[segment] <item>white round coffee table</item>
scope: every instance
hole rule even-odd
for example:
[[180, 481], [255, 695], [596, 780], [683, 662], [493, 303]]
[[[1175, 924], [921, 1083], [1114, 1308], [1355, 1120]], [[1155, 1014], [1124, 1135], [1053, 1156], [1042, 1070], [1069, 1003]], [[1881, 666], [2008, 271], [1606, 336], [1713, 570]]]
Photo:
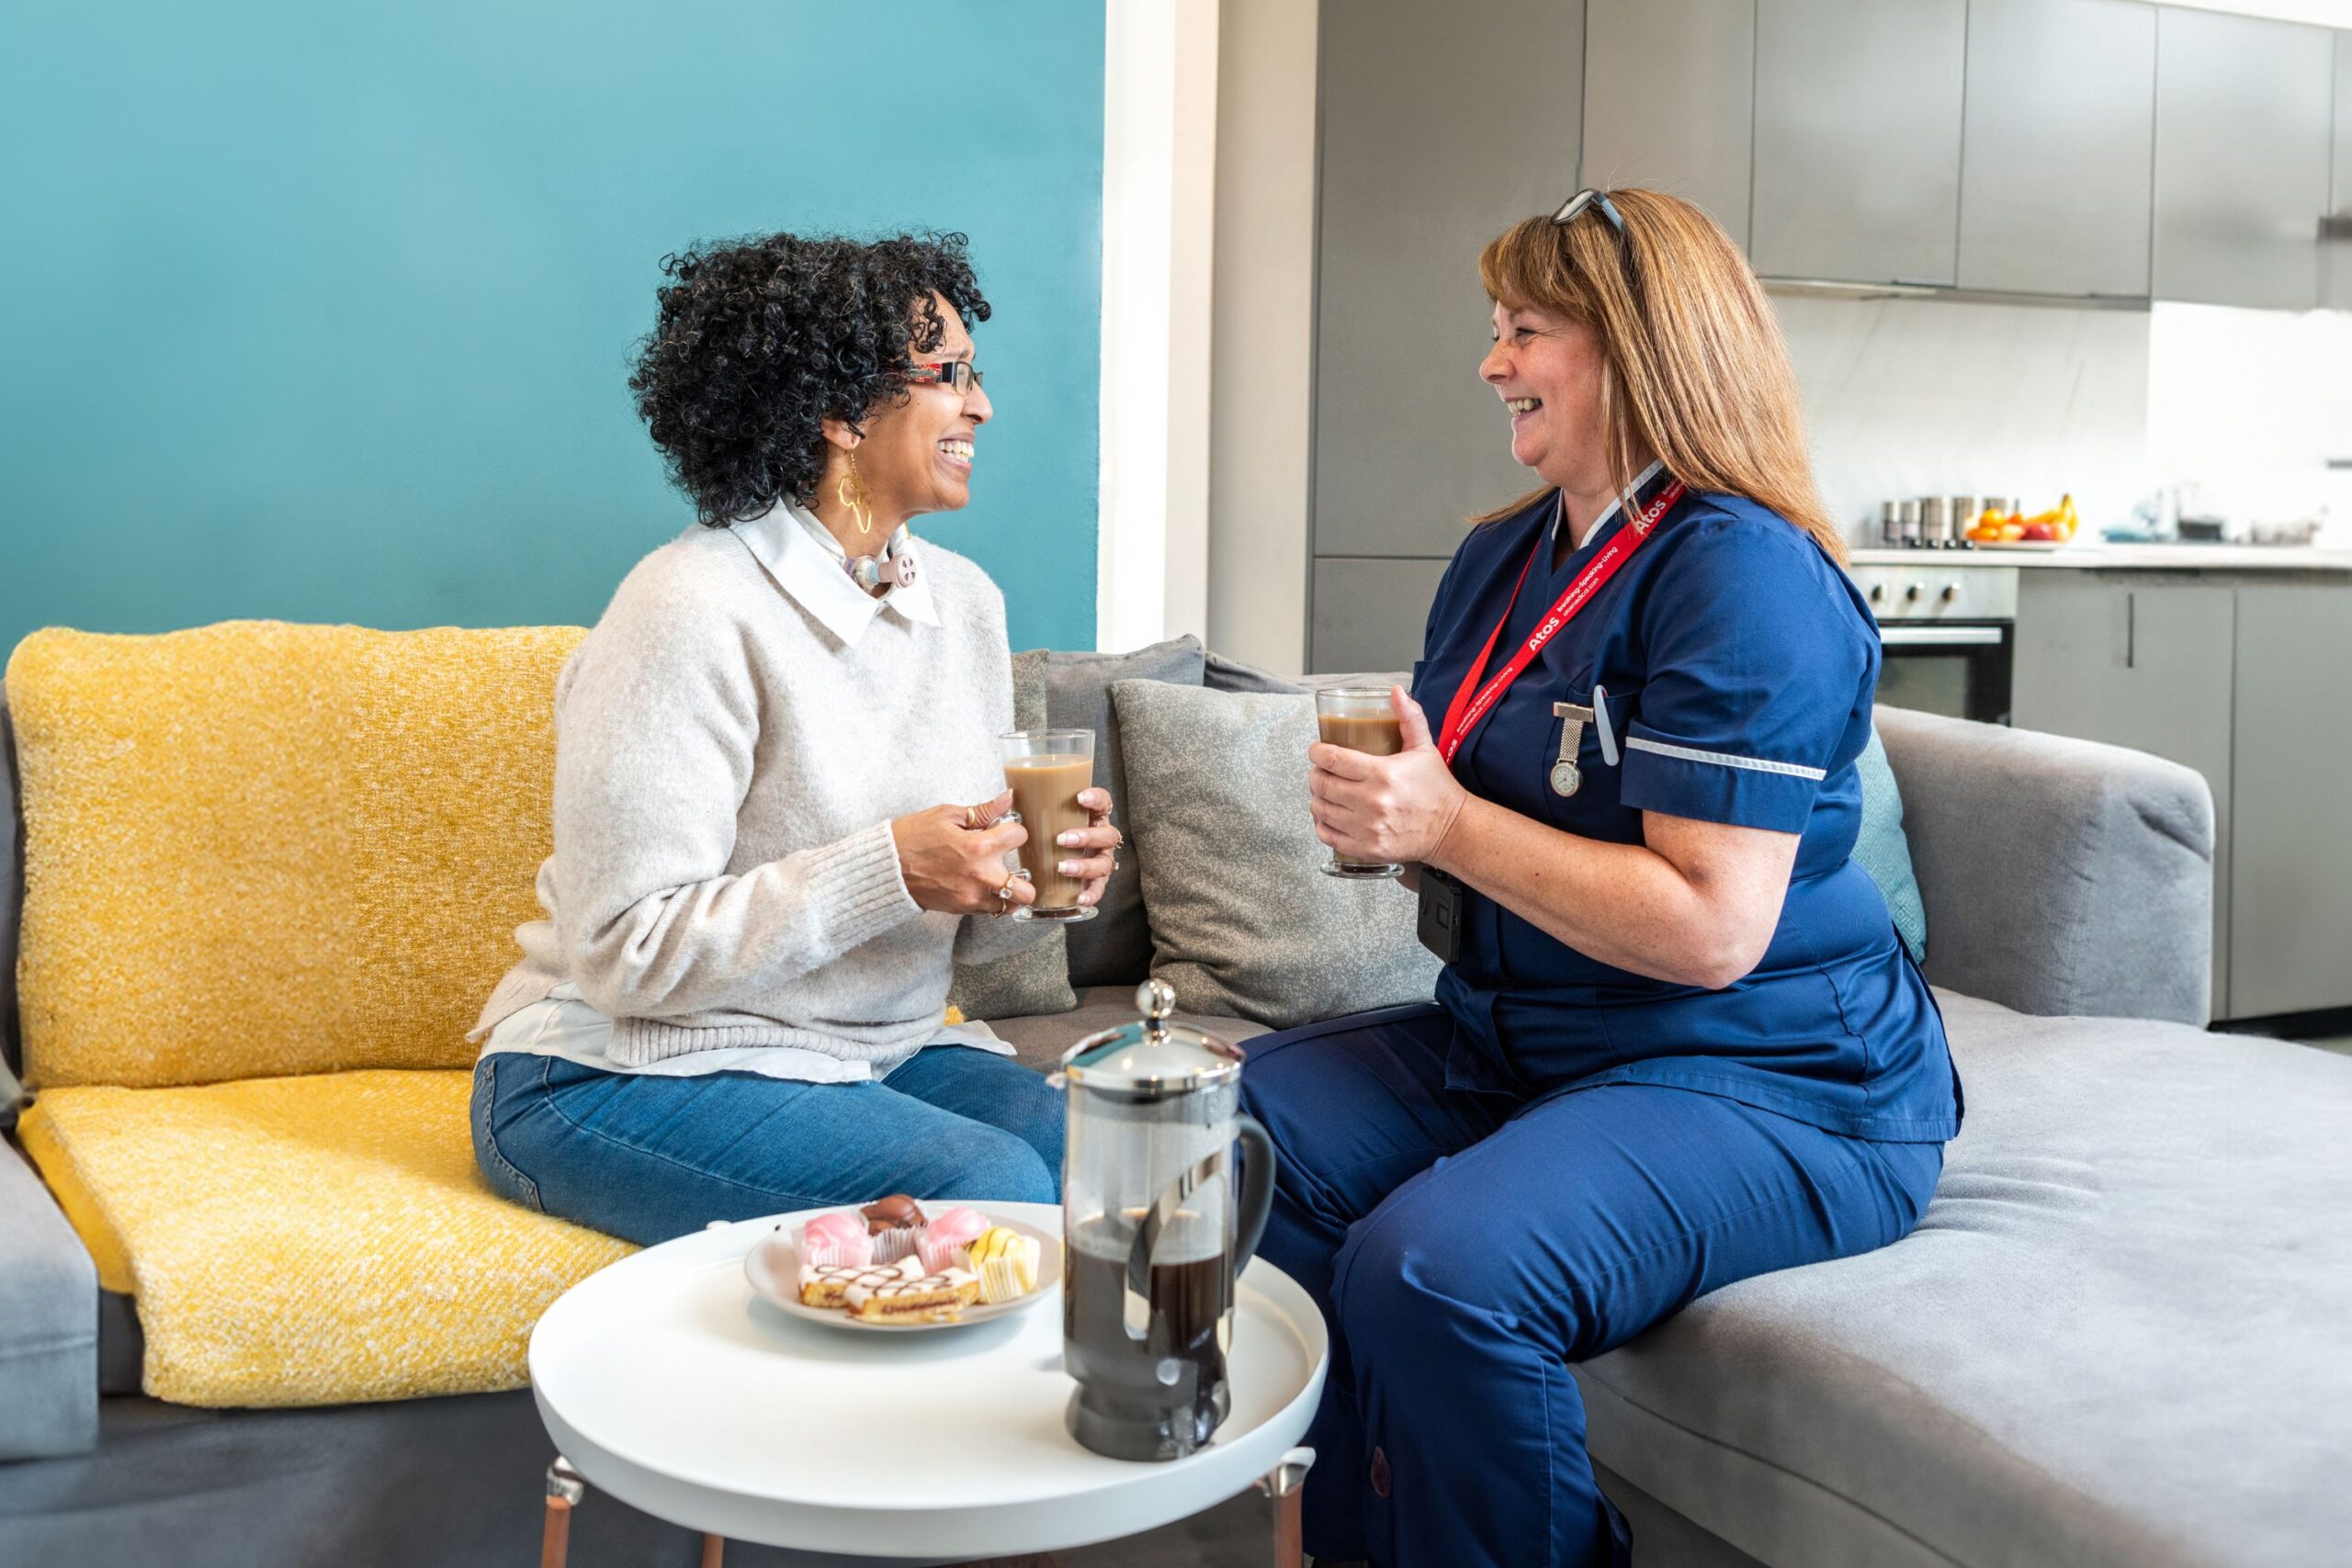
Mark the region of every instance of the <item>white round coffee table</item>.
[[[1328, 1361], [1327, 1332], [1314, 1303], [1295, 1281], [1261, 1259], [1240, 1276], [1228, 1363], [1234, 1409], [1209, 1448], [1182, 1461], [1154, 1464], [1111, 1461], [1079, 1447], [1062, 1424], [1072, 1382], [1061, 1369], [1062, 1317], [1057, 1298], [1014, 1316], [920, 1334], [875, 1334], [798, 1321], [756, 1296], [742, 1272], [746, 1252], [777, 1223], [761, 1220], [721, 1225], [642, 1251], [582, 1281], [550, 1306], [533, 1331], [527, 1363], [540, 1416], [577, 1477], [650, 1514], [709, 1535], [916, 1565], [1051, 1551], [1137, 1533], [1208, 1508], [1266, 1479], [1282, 1500], [1278, 1549], [1295, 1554], [1295, 1488], [1312, 1457], [1295, 1449], [1319, 1400]], [[1050, 1204], [974, 1204], [1059, 1233], [1060, 1212]], [[556, 1495], [579, 1483], [551, 1471], [550, 1555], [560, 1561]]]

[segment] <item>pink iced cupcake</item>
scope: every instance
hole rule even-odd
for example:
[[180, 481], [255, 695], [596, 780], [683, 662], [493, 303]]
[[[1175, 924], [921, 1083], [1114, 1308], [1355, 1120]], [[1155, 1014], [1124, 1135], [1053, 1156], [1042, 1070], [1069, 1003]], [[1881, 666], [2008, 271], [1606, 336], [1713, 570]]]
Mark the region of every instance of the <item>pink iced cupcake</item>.
[[934, 1274], [965, 1266], [964, 1253], [968, 1244], [989, 1227], [989, 1220], [970, 1208], [950, 1209], [931, 1221], [919, 1240], [917, 1250], [923, 1266]]
[[864, 1268], [874, 1260], [874, 1244], [865, 1223], [855, 1214], [825, 1214], [813, 1218], [803, 1226], [800, 1261], [808, 1268]]

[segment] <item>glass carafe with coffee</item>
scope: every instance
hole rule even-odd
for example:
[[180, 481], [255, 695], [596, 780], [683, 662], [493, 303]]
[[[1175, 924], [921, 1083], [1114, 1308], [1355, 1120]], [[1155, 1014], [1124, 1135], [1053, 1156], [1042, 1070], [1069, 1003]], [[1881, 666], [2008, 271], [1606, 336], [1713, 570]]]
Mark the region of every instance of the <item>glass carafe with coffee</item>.
[[[1227, 1366], [1237, 1275], [1250, 1258], [1265, 1226], [1272, 1190], [1275, 1155], [1261, 1125], [1237, 1111], [1242, 1053], [1227, 1042], [1169, 1021], [1175, 997], [1167, 983], [1153, 978], [1137, 990], [1140, 1021], [1089, 1036], [1066, 1054], [1057, 1077], [1069, 1100], [1065, 1173], [1065, 1366], [1078, 1384], [1067, 1412], [1068, 1427], [1084, 1447], [1110, 1457], [1137, 1461], [1178, 1460], [1205, 1446], [1231, 1408]], [[1245, 1156], [1236, 1172], [1236, 1142]]]

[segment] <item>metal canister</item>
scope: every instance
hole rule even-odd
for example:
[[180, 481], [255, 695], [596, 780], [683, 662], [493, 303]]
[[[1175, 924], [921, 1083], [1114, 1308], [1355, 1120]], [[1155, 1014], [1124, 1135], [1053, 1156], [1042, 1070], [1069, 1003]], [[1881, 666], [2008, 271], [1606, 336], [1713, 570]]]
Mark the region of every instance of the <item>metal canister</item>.
[[1953, 525], [1954, 543], [1964, 542], [1969, 530], [1975, 525], [1984, 509], [1984, 501], [1975, 495], [1961, 495], [1952, 498]]
[[1923, 545], [1935, 548], [1946, 547], [1954, 536], [1951, 525], [1950, 498], [1943, 495], [1933, 495], [1921, 498], [1919, 532]]
[[1898, 502], [1891, 500], [1882, 502], [1880, 525], [1880, 539], [1882, 544], [1888, 547], [1899, 546], [1902, 542], [1902, 535]]
[[1921, 544], [1921, 523], [1918, 501], [1906, 499], [1898, 503], [1898, 531], [1900, 541], [1905, 547]]

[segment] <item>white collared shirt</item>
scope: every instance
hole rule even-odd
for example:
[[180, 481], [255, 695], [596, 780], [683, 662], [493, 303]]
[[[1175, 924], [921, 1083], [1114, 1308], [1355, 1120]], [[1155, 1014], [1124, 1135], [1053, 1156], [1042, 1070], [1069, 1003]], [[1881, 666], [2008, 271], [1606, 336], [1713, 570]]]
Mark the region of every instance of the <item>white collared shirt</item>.
[[761, 515], [732, 526], [779, 586], [845, 645], [854, 648], [874, 618], [888, 609], [910, 622], [935, 627], [940, 624], [927, 581], [919, 570], [912, 583], [894, 585], [877, 598], [858, 586], [844, 568], [847, 553], [826, 526], [806, 509], [789, 501], [782, 501]]

